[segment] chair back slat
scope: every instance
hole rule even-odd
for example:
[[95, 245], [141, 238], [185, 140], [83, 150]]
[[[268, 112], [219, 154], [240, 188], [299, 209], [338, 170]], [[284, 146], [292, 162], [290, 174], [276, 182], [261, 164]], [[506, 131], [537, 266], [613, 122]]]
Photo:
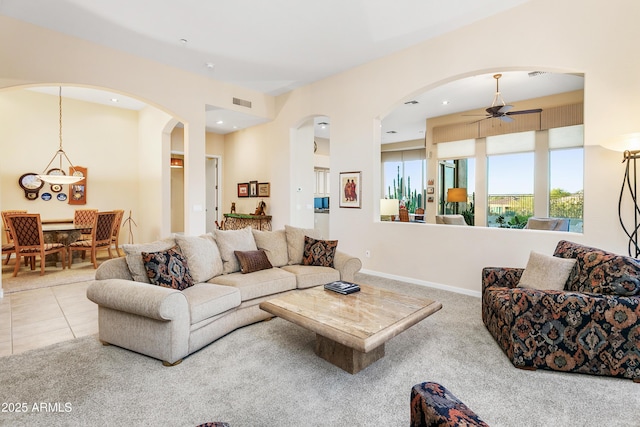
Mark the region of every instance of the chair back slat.
[[74, 224], [79, 225], [85, 225], [94, 224], [95, 219], [99, 209], [77, 209], [74, 213]]
[[115, 217], [112, 236], [115, 238], [118, 236], [120, 231], [124, 210], [115, 210]]
[[40, 215], [38, 214], [13, 214], [7, 216], [17, 250], [27, 249], [41, 246], [43, 242], [43, 236]]
[[95, 222], [93, 239], [96, 246], [110, 245], [112, 240], [114, 221], [115, 221], [116, 213], [114, 212], [98, 212]]
[[7, 220], [7, 216], [12, 214], [16, 214], [27, 213], [27, 210], [7, 210], [1, 212], [2, 217], [3, 227], [5, 231], [5, 234], [7, 243], [11, 243], [13, 242], [13, 238]]

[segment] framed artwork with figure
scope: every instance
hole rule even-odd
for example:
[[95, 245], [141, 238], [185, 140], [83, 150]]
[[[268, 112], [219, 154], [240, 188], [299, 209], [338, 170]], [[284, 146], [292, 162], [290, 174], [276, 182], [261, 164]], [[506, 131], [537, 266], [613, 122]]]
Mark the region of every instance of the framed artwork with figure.
[[361, 208], [361, 171], [355, 172], [343, 172], [339, 173], [340, 179], [339, 183], [340, 193], [339, 207], [344, 208]]

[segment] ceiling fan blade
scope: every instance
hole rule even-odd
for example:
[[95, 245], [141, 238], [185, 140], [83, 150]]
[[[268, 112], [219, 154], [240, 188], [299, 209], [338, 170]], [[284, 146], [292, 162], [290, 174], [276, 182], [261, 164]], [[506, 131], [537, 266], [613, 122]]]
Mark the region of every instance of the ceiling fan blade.
[[542, 112], [542, 109], [532, 109], [528, 110], [512, 111], [505, 113], [507, 115], [529, 114], [532, 113], [538, 113]]
[[510, 111], [513, 107], [513, 105], [504, 105], [497, 111], [500, 113], [506, 113]]
[[514, 121], [514, 119], [506, 115], [504, 115], [499, 117], [498, 117], [501, 121], [509, 123]]

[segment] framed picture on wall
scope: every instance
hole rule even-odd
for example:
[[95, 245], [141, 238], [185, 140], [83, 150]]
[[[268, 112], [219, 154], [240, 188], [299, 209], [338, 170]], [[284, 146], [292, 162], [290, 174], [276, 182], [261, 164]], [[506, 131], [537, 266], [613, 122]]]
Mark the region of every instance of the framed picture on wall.
[[237, 186], [237, 197], [249, 197], [249, 183], [238, 183]]
[[249, 197], [257, 197], [258, 195], [258, 181], [250, 181], [249, 184]]
[[362, 193], [361, 184], [361, 171], [356, 172], [340, 172], [340, 194], [339, 207], [344, 208], [361, 208], [361, 191]]
[[258, 197], [270, 197], [270, 183], [266, 182], [268, 183], [258, 183]]
[[433, 187], [427, 187], [427, 194], [434, 194], [435, 190], [435, 188]]

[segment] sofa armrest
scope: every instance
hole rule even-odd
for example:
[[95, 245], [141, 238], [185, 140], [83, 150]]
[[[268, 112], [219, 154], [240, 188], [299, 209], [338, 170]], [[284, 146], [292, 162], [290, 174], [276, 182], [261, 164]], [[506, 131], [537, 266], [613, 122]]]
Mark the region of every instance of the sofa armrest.
[[337, 250], [334, 259], [334, 268], [340, 272], [340, 276], [341, 280], [352, 282], [354, 281], [355, 275], [361, 268], [362, 264], [359, 258], [348, 255]]
[[96, 280], [87, 288], [87, 298], [99, 305], [115, 310], [135, 314], [141, 316], [158, 320], [173, 320], [183, 316], [189, 317], [189, 309], [187, 300], [183, 293], [177, 290], [128, 280], [117, 279]]
[[107, 260], [101, 263], [96, 271], [95, 276], [95, 280], [116, 279], [133, 280], [126, 262], [126, 257], [120, 257]]
[[484, 293], [485, 289], [489, 287], [500, 287], [515, 288], [517, 285], [524, 271], [524, 268], [501, 267], [485, 267], [482, 271], [482, 293]]

